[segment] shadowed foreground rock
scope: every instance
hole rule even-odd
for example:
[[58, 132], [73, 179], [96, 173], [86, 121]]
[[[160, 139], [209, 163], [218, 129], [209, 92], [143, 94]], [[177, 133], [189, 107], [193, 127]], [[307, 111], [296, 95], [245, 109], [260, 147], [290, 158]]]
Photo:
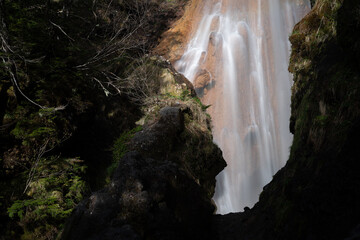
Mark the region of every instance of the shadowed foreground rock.
[[[167, 239], [171, 240], [182, 239], [212, 239], [207, 230], [211, 223], [211, 216], [214, 210], [208, 191], [196, 179], [201, 178], [183, 164], [187, 162], [173, 156], [171, 152], [186, 152], [186, 137], [184, 142], [180, 142], [180, 135], [185, 131], [184, 114], [181, 107], [165, 107], [159, 113], [160, 117], [135, 135], [129, 146], [133, 151], [127, 153], [121, 160], [108, 187], [93, 194], [79, 205], [65, 228], [62, 239]], [[213, 146], [213, 159], [217, 160], [209, 163], [209, 168], [213, 168], [213, 174], [208, 176], [209, 180], [204, 182], [214, 182], [215, 175], [226, 165], [221, 156], [221, 151], [211, 142], [207, 142]], [[199, 152], [204, 151], [199, 148]]]

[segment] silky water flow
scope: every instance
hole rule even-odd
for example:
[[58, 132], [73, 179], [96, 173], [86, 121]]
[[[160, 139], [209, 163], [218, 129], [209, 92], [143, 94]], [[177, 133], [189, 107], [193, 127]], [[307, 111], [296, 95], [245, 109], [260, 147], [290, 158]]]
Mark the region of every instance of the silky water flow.
[[217, 182], [214, 199], [217, 206], [217, 213], [222, 214], [242, 211], [245, 206], [252, 207], [256, 202], [263, 187], [271, 180], [273, 175], [284, 165], [288, 157], [293, 135], [289, 132], [290, 101], [292, 78], [287, 69], [290, 51], [290, 44], [288, 39], [293, 27], [310, 9], [310, 0], [224, 0], [220, 1], [210, 0], [197, 1], [202, 3], [201, 11], [202, 17], [191, 37], [183, 56], [175, 64], [176, 69], [187, 77], [195, 85], [197, 93], [205, 104], [212, 105], [208, 109], [212, 119], [214, 140], [222, 150], [224, 158], [228, 165], [217, 177]]

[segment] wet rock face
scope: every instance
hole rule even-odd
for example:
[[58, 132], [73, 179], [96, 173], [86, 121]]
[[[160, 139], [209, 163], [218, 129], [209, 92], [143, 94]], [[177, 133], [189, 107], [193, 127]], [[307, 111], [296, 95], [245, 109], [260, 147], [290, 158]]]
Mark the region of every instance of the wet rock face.
[[[182, 162], [170, 153], [176, 149], [181, 148], [183, 143], [178, 141], [184, 129], [184, 114], [181, 107], [166, 107], [160, 110], [158, 119], [136, 134], [128, 146], [132, 151], [127, 153], [120, 161], [118, 166], [108, 187], [93, 194], [79, 205], [65, 228], [62, 239], [141, 239], [211, 239], [211, 235], [207, 229], [210, 225], [211, 218], [214, 208], [204, 186], [194, 180], [194, 176], [190, 176]], [[223, 160], [219, 154], [217, 171], [221, 170], [224, 166]]]
[[293, 45], [289, 70], [294, 74], [294, 83], [292, 91], [292, 104], [291, 127], [294, 137], [290, 157], [285, 167], [279, 171], [265, 188], [254, 208], [244, 213], [214, 218], [219, 230], [220, 239], [237, 239], [259, 239], [358, 239], [360, 215], [360, 169], [358, 139], [360, 132], [360, 98], [359, 37], [360, 17], [360, 2], [356, 0], [331, 1], [317, 0], [313, 10], [301, 21], [296, 25], [290, 40]]

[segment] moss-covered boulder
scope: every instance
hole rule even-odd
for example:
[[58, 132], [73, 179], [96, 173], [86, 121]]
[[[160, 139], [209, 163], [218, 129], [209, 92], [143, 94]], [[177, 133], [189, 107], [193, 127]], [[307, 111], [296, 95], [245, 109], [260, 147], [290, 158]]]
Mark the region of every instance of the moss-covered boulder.
[[[210, 128], [210, 117], [205, 113], [206, 108], [192, 93], [194, 88], [188, 88], [182, 77], [177, 74], [166, 61], [156, 58], [144, 62], [146, 68], [155, 69], [158, 74], [157, 79], [153, 80], [156, 95], [143, 99], [143, 118], [138, 123], [141, 127], [122, 135], [115, 144], [114, 155], [114, 160], [118, 165], [108, 186], [104, 189], [95, 193], [79, 205], [64, 230], [63, 239], [118, 239], [128, 234], [130, 239], [212, 239], [212, 234], [207, 230], [211, 225], [211, 217], [215, 209], [211, 199], [214, 193], [215, 183], [215, 177], [226, 165], [219, 148], [213, 143]], [[159, 61], [166, 65], [154, 64]]]

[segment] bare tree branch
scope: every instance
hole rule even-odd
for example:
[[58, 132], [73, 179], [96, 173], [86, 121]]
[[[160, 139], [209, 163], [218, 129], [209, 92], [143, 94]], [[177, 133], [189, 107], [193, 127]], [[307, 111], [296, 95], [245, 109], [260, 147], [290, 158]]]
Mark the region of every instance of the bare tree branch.
[[[48, 107], [46, 107], [39, 104], [34, 101], [25, 94], [21, 89], [19, 85], [16, 77], [17, 67], [16, 62], [12, 59], [10, 58], [10, 54], [15, 54], [8, 43], [7, 39], [6, 30], [5, 31], [6, 26], [2, 18], [1, 20], [0, 32], [1, 46], [1, 50], [7, 55], [6, 57], [2, 55], [1, 54], [0, 58], [4, 64], [4, 68], [6, 69], [10, 76], [10, 79], [13, 84], [21, 95], [27, 100], [34, 105], [42, 109], [51, 109]], [[23, 57], [17, 54], [16, 54], [22, 61], [27, 62], [36, 62], [41, 61], [42, 57], [37, 59], [31, 60], [27, 60]], [[54, 108], [50, 108], [54, 111], [63, 110], [66, 106], [62, 105]], [[15, 69], [15, 74], [12, 70], [12, 65]]]
[[72, 41], [76, 41], [68, 35], [60, 26], [56, 24], [51, 21], [49, 21], [50, 23], [56, 27], [67, 37]]

